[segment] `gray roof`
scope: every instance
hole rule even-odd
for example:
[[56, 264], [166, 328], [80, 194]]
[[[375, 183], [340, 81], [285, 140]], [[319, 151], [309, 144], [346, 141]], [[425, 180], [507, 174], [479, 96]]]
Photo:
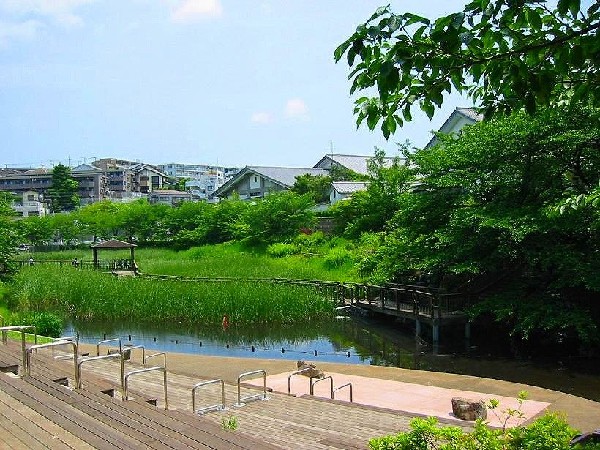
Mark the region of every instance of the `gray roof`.
[[324, 169], [312, 168], [298, 168], [276, 167], [249, 166], [246, 168], [271, 180], [279, 183], [285, 187], [292, 187], [295, 183], [298, 176], [309, 174], [315, 176], [328, 176], [328, 171]]
[[112, 239], [100, 243], [91, 245], [90, 247], [93, 248], [119, 249], [136, 247], [138, 245], [119, 240]]
[[[313, 167], [322, 167], [328, 160], [336, 163], [359, 174], [368, 175], [368, 161], [372, 159], [374, 156], [335, 154], [327, 154]], [[385, 162], [391, 166], [395, 158], [391, 157], [386, 157]]]
[[102, 171], [98, 168], [94, 166], [87, 164], [82, 164], [72, 168], [72, 173], [77, 172], [100, 172]]
[[351, 194], [360, 191], [365, 191], [369, 184], [368, 182], [344, 181], [337, 181], [332, 183], [332, 187], [338, 192], [342, 194]]
[[[473, 108], [457, 107], [450, 115], [442, 125], [439, 130], [439, 132], [448, 133], [453, 132], [452, 128], [455, 123], [456, 119], [461, 116], [467, 118], [471, 124], [482, 121], [484, 117]], [[436, 144], [438, 140], [436, 136], [434, 135], [427, 144], [425, 148], [429, 148]]]

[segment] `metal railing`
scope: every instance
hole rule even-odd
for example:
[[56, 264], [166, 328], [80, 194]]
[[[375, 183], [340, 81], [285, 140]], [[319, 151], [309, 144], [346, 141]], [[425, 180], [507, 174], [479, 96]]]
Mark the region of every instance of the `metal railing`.
[[37, 331], [36, 326], [32, 325], [20, 325], [16, 326], [4, 326], [0, 327], [1, 332], [2, 336], [2, 343], [6, 345], [7, 343], [7, 331], [21, 331], [22, 362], [23, 366], [23, 371], [25, 371], [27, 367], [26, 340], [26, 335], [25, 330], [33, 330], [34, 338], [34, 345], [37, 345]]
[[[291, 395], [291, 379], [293, 376], [302, 374], [306, 372], [315, 369], [311, 367], [306, 367], [306, 368], [292, 372], [288, 377], [287, 381], [288, 395]], [[309, 378], [309, 386], [311, 381]]]
[[119, 353], [122, 353], [122, 343], [121, 338], [112, 338], [108, 339], [105, 339], [97, 342], [96, 348], [97, 352], [96, 351], [96, 356], [100, 356], [100, 347], [102, 344], [106, 344], [110, 342], [118, 342], [119, 344]]
[[330, 381], [330, 398], [334, 400], [334, 389], [333, 385], [334, 385], [332, 376], [326, 376], [322, 378], [318, 378], [313, 382], [311, 377], [310, 391], [310, 395], [314, 395], [314, 386], [318, 383], [325, 380], [329, 379]]
[[[240, 407], [245, 405], [244, 401], [252, 400], [257, 399], [267, 400], [268, 398], [266, 392], [266, 371], [261, 369], [262, 370], [257, 370], [243, 373], [238, 376], [237, 385], [238, 400], [235, 406]], [[263, 393], [249, 396], [242, 398], [241, 395], [241, 380], [245, 377], [257, 374], [263, 374]]]
[[74, 341], [57, 341], [49, 343], [44, 344], [34, 345], [26, 349], [25, 366], [25, 372], [29, 377], [31, 374], [31, 355], [34, 350], [45, 348], [48, 348], [66, 345], [71, 345], [73, 348], [74, 372], [75, 385], [78, 386], [80, 381], [79, 379], [78, 364], [78, 346]]
[[142, 365], [145, 365], [146, 358], [145, 353], [145, 347], [143, 344], [133, 345], [129, 344], [125, 344], [123, 347], [123, 352], [122, 350], [124, 360], [132, 360], [133, 353], [132, 350], [139, 349], [143, 350], [142, 351]]
[[351, 382], [349, 382], [345, 384], [338, 387], [333, 390], [332, 399], [334, 399], [335, 395], [336, 392], [346, 387], [349, 387], [349, 401], [352, 402], [353, 402], [353, 387]]
[[159, 356], [163, 356], [163, 366], [165, 369], [166, 371], [167, 367], [167, 353], [165, 352], [156, 352], [158, 353], [151, 354], [144, 358], [143, 365], [146, 366], [148, 360]]
[[113, 358], [118, 357], [121, 359], [121, 376], [122, 390], [123, 388], [123, 377], [122, 375], [124, 371], [123, 368], [123, 361], [121, 353], [114, 353], [106, 355], [89, 357], [78, 361], [77, 366], [77, 378], [78, 380], [76, 384], [76, 389], [81, 389], [82, 385], [82, 377], [81, 366], [87, 362], [100, 360]]
[[[224, 382], [221, 378], [212, 380], [200, 382], [193, 386], [192, 391], [192, 409], [193, 413], [203, 414], [203, 413], [214, 410], [225, 410], [225, 387]], [[196, 410], [196, 392], [198, 388], [217, 383], [221, 383], [221, 403], [209, 406]]]
[[124, 381], [123, 400], [128, 401], [128, 380], [131, 376], [149, 372], [154, 371], [163, 371], [164, 401], [165, 405], [163, 409], [168, 410], [168, 402], [167, 379], [167, 372], [165, 368], [157, 366], [153, 367], [135, 370], [127, 373], [124, 377]]

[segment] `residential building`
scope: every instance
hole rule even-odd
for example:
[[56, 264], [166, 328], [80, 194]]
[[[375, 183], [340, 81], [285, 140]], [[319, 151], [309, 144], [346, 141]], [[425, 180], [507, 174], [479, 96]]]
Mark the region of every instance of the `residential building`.
[[21, 217], [40, 216], [44, 216], [48, 213], [46, 208], [41, 195], [34, 191], [25, 191], [20, 198], [13, 203], [12, 207]]
[[169, 163], [167, 164], [159, 165], [158, 168], [171, 178], [186, 179], [185, 188], [200, 199], [207, 200], [213, 195], [215, 191], [238, 172], [239, 168], [230, 168], [218, 166], [195, 164]]
[[290, 189], [294, 184], [298, 176], [309, 174], [315, 176], [320, 175], [327, 176], [329, 171], [319, 168], [296, 168], [276, 167], [246, 166], [222, 186], [217, 189], [213, 195], [214, 197], [225, 198], [231, 198], [237, 196], [241, 199], [246, 199], [261, 198], [271, 193]]
[[194, 197], [192, 193], [184, 191], [170, 190], [154, 190], [149, 196], [149, 202], [154, 204], [158, 203], [167, 204], [171, 206], [175, 206], [185, 201], [193, 201]]
[[[37, 194], [39, 198], [47, 199], [49, 190], [52, 186], [52, 169], [40, 168], [38, 169], [18, 169], [0, 170], [0, 191], [8, 191], [20, 196], [27, 192], [32, 192]], [[78, 194], [82, 204], [85, 204], [101, 200], [105, 198], [105, 180], [102, 172], [91, 166], [83, 165], [72, 169], [72, 176], [79, 184]]]
[[[483, 115], [479, 114], [474, 108], [457, 107], [450, 115], [446, 121], [442, 125], [438, 131], [438, 133], [450, 134], [455, 133], [459, 133], [464, 126], [471, 125], [483, 120]], [[437, 144], [439, 140], [435, 134], [428, 143], [425, 148], [430, 148]]]
[[162, 189], [167, 177], [167, 175], [154, 166], [147, 164], [112, 158], [104, 158], [95, 161], [93, 165], [102, 171], [106, 178], [106, 185], [108, 198], [112, 200], [123, 201], [133, 200], [141, 198], [157, 189]]
[[330, 204], [332, 205], [336, 203], [341, 200], [349, 198], [356, 192], [363, 191], [367, 189], [369, 182], [344, 181], [336, 181], [332, 183], [330, 193]]
[[[352, 155], [342, 154], [326, 154], [313, 166], [317, 168], [329, 170], [333, 168], [340, 168], [350, 170], [360, 175], [369, 175], [368, 164], [371, 159], [373, 159], [373, 156]], [[384, 164], [391, 166], [396, 158], [390, 157], [384, 157]]]

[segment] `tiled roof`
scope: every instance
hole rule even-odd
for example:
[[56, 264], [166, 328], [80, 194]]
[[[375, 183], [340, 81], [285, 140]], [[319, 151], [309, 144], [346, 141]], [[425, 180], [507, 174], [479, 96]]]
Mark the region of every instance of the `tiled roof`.
[[98, 244], [91, 245], [91, 248], [100, 248], [115, 249], [119, 249], [137, 247], [137, 245], [122, 241], [113, 239], [112, 240], [108, 240]]
[[164, 189], [160, 190], [154, 190], [151, 195], [165, 195], [178, 196], [176, 195], [183, 196], [188, 196], [192, 195], [188, 192], [184, 191], [173, 190]]
[[[479, 122], [483, 120], [483, 115], [478, 113], [474, 108], [457, 107], [455, 109], [441, 126], [438, 131], [445, 133], [449, 133], [459, 131], [453, 129], [456, 125], [460, 116], [467, 118], [472, 124]], [[438, 140], [436, 136], [434, 135], [427, 144], [425, 148], [431, 147], [437, 144]]]
[[[338, 154], [326, 154], [314, 167], [321, 167], [328, 160], [332, 161], [359, 174], [368, 175], [368, 163], [374, 156]], [[392, 165], [394, 160], [393, 156], [385, 158], [386, 165]]]
[[478, 122], [483, 120], [484, 116], [476, 111], [474, 108], [462, 108], [458, 107], [457, 106], [456, 111], [473, 120]]
[[309, 174], [315, 176], [328, 176], [328, 171], [324, 169], [312, 168], [297, 168], [275, 167], [249, 166], [246, 168], [281, 184], [288, 188], [294, 185], [298, 176]]
[[333, 188], [338, 192], [342, 194], [351, 194], [356, 192], [365, 190], [369, 184], [368, 182], [343, 181], [342, 181], [338, 181], [332, 183]]

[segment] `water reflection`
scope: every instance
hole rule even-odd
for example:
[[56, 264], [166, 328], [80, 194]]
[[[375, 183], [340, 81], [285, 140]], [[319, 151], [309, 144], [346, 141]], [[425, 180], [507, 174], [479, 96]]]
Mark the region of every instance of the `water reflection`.
[[310, 323], [278, 326], [274, 325], [256, 326], [243, 328], [232, 324], [225, 330], [221, 327], [197, 327], [176, 323], [167, 324], [118, 322], [114, 323], [75, 322], [67, 327], [65, 334], [79, 333], [81, 342], [94, 343], [105, 338], [120, 337], [124, 343], [143, 344], [147, 349], [221, 356], [294, 360], [300, 359], [355, 364], [367, 364], [446, 372], [499, 379], [549, 388], [600, 401], [600, 377], [594, 368], [586, 373], [577, 372], [555, 361], [540, 361], [532, 358], [516, 359], [511, 356], [509, 345], [491, 347], [488, 339], [465, 341], [459, 336], [442, 336], [443, 346], [433, 346], [428, 338], [415, 338], [410, 328], [403, 329], [399, 324], [388, 321], [349, 316], [340, 318], [330, 323]]

